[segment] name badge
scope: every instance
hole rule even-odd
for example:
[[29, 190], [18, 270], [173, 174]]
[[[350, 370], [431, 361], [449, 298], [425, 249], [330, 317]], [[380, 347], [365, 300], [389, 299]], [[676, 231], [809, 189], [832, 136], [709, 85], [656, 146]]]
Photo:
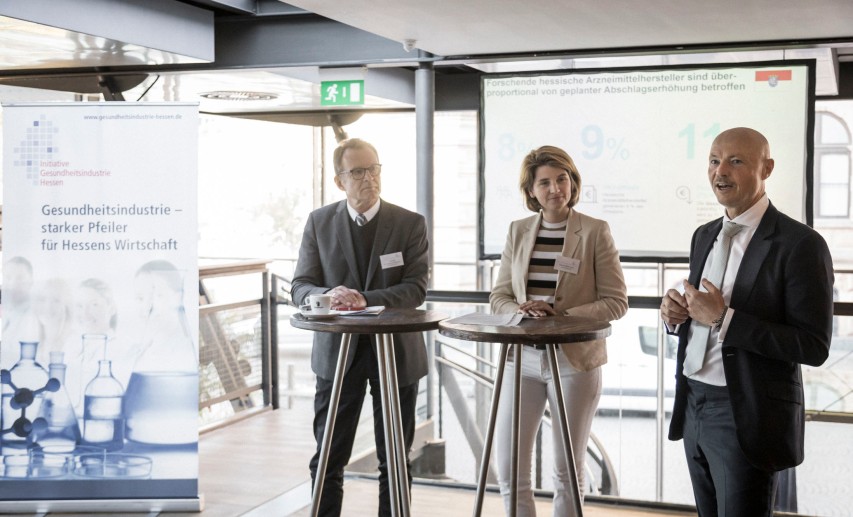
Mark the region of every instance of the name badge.
[[404, 264], [403, 256], [401, 252], [392, 253], [380, 256], [380, 260], [382, 269], [387, 269], [389, 268], [403, 266]]
[[554, 268], [559, 271], [573, 274], [577, 274], [579, 270], [581, 260], [563, 256], [560, 256], [556, 259]]

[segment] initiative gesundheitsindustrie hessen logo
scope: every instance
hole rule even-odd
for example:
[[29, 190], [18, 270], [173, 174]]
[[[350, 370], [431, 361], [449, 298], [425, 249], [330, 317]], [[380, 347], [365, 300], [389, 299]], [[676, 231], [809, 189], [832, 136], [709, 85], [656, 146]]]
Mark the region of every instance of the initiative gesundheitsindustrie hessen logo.
[[39, 185], [41, 162], [55, 160], [59, 149], [54, 143], [54, 138], [60, 130], [54, 125], [53, 121], [49, 120], [46, 115], [40, 115], [38, 119], [32, 120], [26, 131], [26, 136], [19, 144], [19, 146], [13, 148], [13, 154], [17, 159], [13, 160], [13, 166], [24, 168], [27, 180], [35, 186]]

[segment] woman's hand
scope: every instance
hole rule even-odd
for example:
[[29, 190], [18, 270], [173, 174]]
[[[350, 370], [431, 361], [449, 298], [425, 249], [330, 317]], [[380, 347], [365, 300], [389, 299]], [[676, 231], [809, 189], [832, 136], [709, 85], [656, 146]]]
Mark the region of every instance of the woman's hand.
[[518, 312], [533, 317], [540, 317], [556, 315], [556, 312], [550, 304], [541, 300], [535, 300], [522, 303], [519, 307]]

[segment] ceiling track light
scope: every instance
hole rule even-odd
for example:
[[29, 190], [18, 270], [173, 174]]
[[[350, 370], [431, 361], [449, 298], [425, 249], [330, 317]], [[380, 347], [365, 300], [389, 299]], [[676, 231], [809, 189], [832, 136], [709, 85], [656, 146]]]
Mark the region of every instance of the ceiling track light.
[[276, 99], [279, 95], [272, 93], [245, 91], [213, 91], [199, 94], [203, 98], [212, 100], [235, 101], [266, 101]]

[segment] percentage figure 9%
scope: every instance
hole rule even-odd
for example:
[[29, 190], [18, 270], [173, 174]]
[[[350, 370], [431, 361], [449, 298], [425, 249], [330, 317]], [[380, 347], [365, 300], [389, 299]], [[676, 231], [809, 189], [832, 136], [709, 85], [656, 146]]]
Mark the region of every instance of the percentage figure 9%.
[[583, 153], [584, 157], [591, 160], [597, 159], [606, 153], [607, 157], [611, 160], [627, 160], [630, 155], [630, 151], [624, 145], [625, 141], [624, 137], [618, 139], [614, 137], [606, 135], [600, 126], [596, 125], [587, 125], [581, 132], [581, 140], [586, 148]]

